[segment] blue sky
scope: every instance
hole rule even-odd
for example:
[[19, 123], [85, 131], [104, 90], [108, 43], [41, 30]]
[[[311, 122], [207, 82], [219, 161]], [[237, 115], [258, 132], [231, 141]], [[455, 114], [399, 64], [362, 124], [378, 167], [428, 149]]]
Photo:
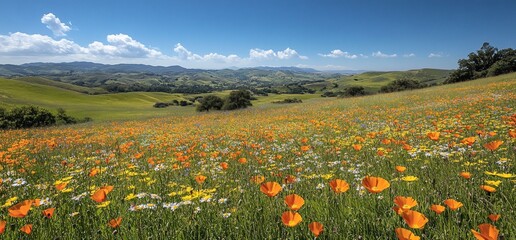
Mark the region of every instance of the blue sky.
[[516, 48], [516, 0], [427, 1], [419, 0], [336, 1], [322, 0], [259, 0], [118, 1], [22, 0], [12, 1], [0, 0], [0, 63], [91, 61], [103, 63], [138, 63], [154, 65], [179, 65], [192, 68], [212, 68], [270, 66], [289, 66], [310, 67], [322, 70], [402, 70], [420, 68], [457, 68], [457, 60], [478, 49], [486, 41], [499, 48]]

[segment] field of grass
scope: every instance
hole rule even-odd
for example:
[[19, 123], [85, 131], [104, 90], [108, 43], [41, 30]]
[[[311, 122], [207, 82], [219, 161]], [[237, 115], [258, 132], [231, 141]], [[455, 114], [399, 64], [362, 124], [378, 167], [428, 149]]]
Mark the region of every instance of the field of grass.
[[451, 70], [430, 69], [418, 69], [420, 70], [401, 71], [379, 72], [367, 72], [360, 74], [349, 76], [343, 76], [337, 79], [328, 81], [339, 85], [334, 91], [341, 90], [347, 87], [354, 86], [360, 86], [365, 87], [366, 91], [375, 93], [379, 91], [381, 87], [386, 85], [390, 82], [401, 79], [408, 79], [417, 80], [422, 83], [430, 85], [443, 83], [451, 72]]
[[[287, 239], [310, 239], [315, 237], [309, 227], [314, 221], [323, 225], [319, 239], [396, 239], [396, 229], [403, 228], [424, 239], [475, 239], [472, 230], [480, 231], [478, 225], [486, 223], [499, 230], [499, 236], [504, 239], [516, 239], [516, 167], [516, 73], [487, 79], [404, 92], [345, 99], [313, 99], [302, 104], [264, 105], [239, 111], [191, 114], [130, 121], [97, 122], [78, 125], [37, 129], [0, 131], [0, 231], [4, 239], [20, 239], [27, 235], [19, 229], [27, 230], [31, 226], [31, 238], [40, 239]], [[372, 188], [363, 182], [370, 177], [383, 178], [389, 185]], [[132, 104], [154, 100], [161, 96], [150, 94], [131, 98]], [[1, 96], [17, 91], [16, 84], [2, 79], [0, 85], [9, 87], [9, 91], [2, 89]], [[69, 99], [71, 107], [78, 103], [74, 92], [69, 95], [53, 97]], [[403, 204], [402, 197], [413, 198], [416, 202]], [[441, 205], [443, 213], [431, 210], [433, 205]], [[34, 99], [42, 98], [43, 91], [36, 89]], [[457, 200], [461, 204], [451, 204], [449, 199]]]

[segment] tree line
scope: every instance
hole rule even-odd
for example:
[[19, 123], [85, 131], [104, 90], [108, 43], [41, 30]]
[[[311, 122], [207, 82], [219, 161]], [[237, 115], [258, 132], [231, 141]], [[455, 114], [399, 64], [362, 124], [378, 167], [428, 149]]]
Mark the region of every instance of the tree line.
[[0, 107], [0, 129], [15, 129], [50, 126], [55, 125], [59, 125], [72, 124], [91, 121], [92, 119], [88, 117], [82, 119], [78, 119], [74, 117], [67, 115], [64, 109], [60, 108], [57, 110], [57, 114], [52, 113], [46, 109], [33, 106], [22, 106], [7, 110]]

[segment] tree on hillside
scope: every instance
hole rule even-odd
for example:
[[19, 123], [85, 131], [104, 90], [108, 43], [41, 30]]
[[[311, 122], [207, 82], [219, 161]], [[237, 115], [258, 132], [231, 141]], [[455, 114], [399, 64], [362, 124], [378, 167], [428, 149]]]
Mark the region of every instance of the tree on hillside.
[[224, 104], [222, 108], [224, 110], [232, 110], [236, 109], [245, 108], [249, 106], [252, 106], [251, 101], [251, 95], [249, 91], [245, 90], [239, 90], [235, 91], [232, 91], [228, 97], [225, 100]]
[[197, 106], [196, 110], [201, 112], [203, 111], [207, 111], [207, 112], [212, 109], [219, 110], [221, 109], [224, 104], [224, 100], [221, 98], [217, 96], [213, 95], [209, 95], [199, 99], [200, 104]]
[[382, 86], [379, 92], [387, 93], [392, 92], [408, 90], [421, 88], [425, 86], [419, 82], [419, 81], [411, 79], [398, 79], [384, 86]]
[[493, 76], [505, 73], [516, 71], [516, 51], [510, 48], [499, 50], [488, 43], [486, 41], [477, 52], [473, 52], [469, 54], [467, 59], [461, 59], [458, 61], [459, 67], [456, 71], [452, 72], [449, 77], [444, 83], [449, 83], [460, 82], [484, 77], [489, 76]]

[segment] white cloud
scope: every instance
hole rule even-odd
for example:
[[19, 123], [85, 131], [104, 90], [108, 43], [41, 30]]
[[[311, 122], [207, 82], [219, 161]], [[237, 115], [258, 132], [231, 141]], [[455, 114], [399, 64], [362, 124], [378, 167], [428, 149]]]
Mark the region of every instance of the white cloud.
[[404, 54], [403, 57], [408, 58], [417, 56], [413, 53], [408, 53], [410, 54]]
[[52, 31], [55, 36], [66, 36], [66, 32], [70, 31], [71, 27], [66, 25], [66, 24], [61, 22], [59, 18], [58, 18], [52, 13], [47, 13], [49, 14], [44, 14], [41, 19], [41, 22], [46, 25], [46, 27]]
[[147, 47], [143, 44], [133, 39], [129, 36], [125, 34], [113, 34], [107, 36], [107, 40], [108, 44], [104, 44], [100, 42], [96, 41], [88, 45], [88, 50], [90, 54], [97, 55], [103, 55], [112, 57], [133, 58], [150, 58], [162, 56], [163, 54], [159, 51]]
[[329, 54], [318, 54], [323, 57], [337, 58], [342, 57], [350, 59], [355, 59], [359, 57], [355, 54], [351, 54], [347, 52], [345, 52], [339, 49], [334, 49], [336, 50], [332, 50]]
[[284, 60], [294, 58], [298, 58], [304, 60], [308, 59], [308, 57], [306, 56], [299, 55], [297, 51], [293, 49], [287, 48], [285, 50], [276, 52], [272, 49], [266, 50], [256, 48], [249, 50], [249, 58], [252, 59], [258, 59], [256, 60], [265, 59], [277, 59]]
[[442, 57], [442, 53], [430, 53], [428, 56], [428, 58], [438, 58]]
[[391, 55], [383, 53], [380, 51], [378, 51], [373, 53], [372, 54], [373, 57], [384, 58], [392, 58], [397, 57], [397, 54], [389, 54]]
[[216, 53], [210, 53], [202, 56], [198, 54], [193, 53], [187, 49], [180, 43], [179, 43], [175, 45], [174, 52], [176, 52], [178, 56], [181, 60], [205, 61], [227, 62], [228, 63], [239, 61], [241, 59], [239, 56], [232, 54], [227, 56]]
[[16, 32], [9, 35], [0, 35], [0, 54], [12, 56], [27, 56], [50, 55], [58, 55], [81, 54], [86, 53], [88, 50], [71, 41], [66, 39], [56, 40], [46, 35], [34, 34], [30, 35], [25, 33]]

